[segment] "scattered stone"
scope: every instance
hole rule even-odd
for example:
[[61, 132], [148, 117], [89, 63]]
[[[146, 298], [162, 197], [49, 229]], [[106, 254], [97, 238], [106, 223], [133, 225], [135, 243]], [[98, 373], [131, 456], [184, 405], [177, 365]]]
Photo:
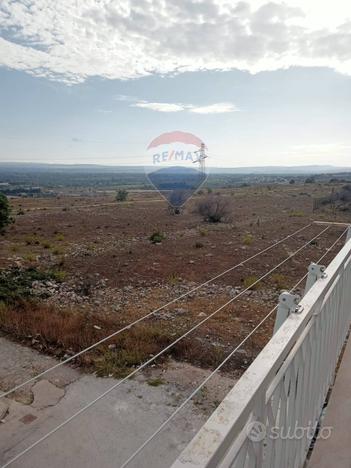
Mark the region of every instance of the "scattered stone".
[[187, 313], [187, 310], [183, 308], [177, 308], [176, 310], [175, 308], [175, 313], [179, 315], [181, 315]]

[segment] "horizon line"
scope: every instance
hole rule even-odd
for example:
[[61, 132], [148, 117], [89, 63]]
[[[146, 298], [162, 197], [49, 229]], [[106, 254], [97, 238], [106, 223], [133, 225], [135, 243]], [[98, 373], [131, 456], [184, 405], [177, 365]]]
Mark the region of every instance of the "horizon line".
[[[65, 166], [70, 167], [79, 166], [102, 167], [132, 167], [136, 168], [153, 167], [153, 165], [133, 164], [129, 164], [87, 163], [61, 163], [57, 162], [21, 161], [0, 161], [0, 165], [36, 165], [59, 166]], [[269, 165], [253, 165], [249, 166], [245, 165], [241, 166], [207, 166], [208, 168], [223, 169], [231, 169], [254, 168], [295, 168], [314, 167], [318, 168], [322, 167], [333, 168], [351, 169], [351, 165], [347, 166], [346, 165], [318, 164], [312, 164], [276, 165], [273, 164]]]

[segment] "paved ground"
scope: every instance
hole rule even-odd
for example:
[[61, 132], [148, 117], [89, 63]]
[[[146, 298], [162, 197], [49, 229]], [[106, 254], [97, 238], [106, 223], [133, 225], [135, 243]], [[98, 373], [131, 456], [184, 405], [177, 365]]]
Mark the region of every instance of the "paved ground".
[[311, 459], [308, 464], [308, 468], [351, 468], [351, 371], [351, 340], [349, 339], [336, 379], [326, 411], [326, 415], [323, 421], [322, 427], [327, 428], [331, 428], [331, 437], [325, 440], [319, 438], [312, 453]]
[[[79, 417], [21, 459], [11, 465], [15, 468], [75, 468], [118, 467], [174, 410], [186, 397], [194, 386], [194, 380], [202, 379], [205, 371], [188, 368], [185, 373], [189, 379], [189, 386], [180, 387], [175, 382], [178, 378], [177, 367], [173, 366], [168, 375], [167, 384], [156, 387], [148, 385], [144, 376], [129, 382], [114, 391], [86, 413]], [[2, 399], [0, 409], [0, 466], [60, 423], [115, 383], [114, 379], [101, 379], [91, 375], [82, 375], [76, 370], [63, 366], [59, 371], [23, 391], [17, 393], [16, 399]], [[197, 401], [197, 404], [190, 404], [130, 466], [136, 468], [164, 468], [170, 465], [208, 417]], [[50, 367], [55, 361], [32, 350], [6, 340], [0, 337], [0, 383], [2, 390], [12, 387], [14, 383], [19, 383], [41, 370]], [[222, 377], [220, 382], [225, 381], [228, 386], [233, 383]], [[226, 393], [227, 388], [221, 388], [221, 393]], [[224, 394], [219, 394], [218, 399], [223, 398]]]

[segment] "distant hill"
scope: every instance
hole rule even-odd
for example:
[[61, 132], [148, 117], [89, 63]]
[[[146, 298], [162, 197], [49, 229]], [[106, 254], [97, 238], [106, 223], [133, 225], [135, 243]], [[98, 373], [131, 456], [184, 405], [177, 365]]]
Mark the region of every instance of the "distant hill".
[[[137, 174], [144, 173], [145, 168], [142, 166], [116, 166], [90, 165], [75, 165], [53, 164], [29, 163], [22, 163], [0, 162], [0, 174], [13, 173], [58, 173], [100, 174], [103, 173], [124, 173]], [[313, 174], [325, 174], [351, 172], [351, 167], [340, 167], [329, 165], [308, 165], [306, 166], [270, 166], [240, 167], [226, 168], [210, 167], [209, 172], [213, 174], [270, 174], [274, 175]]]

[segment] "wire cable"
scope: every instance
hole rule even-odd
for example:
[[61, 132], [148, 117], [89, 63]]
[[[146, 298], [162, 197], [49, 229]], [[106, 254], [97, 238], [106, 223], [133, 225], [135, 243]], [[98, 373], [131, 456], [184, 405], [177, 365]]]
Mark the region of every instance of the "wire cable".
[[33, 377], [5, 392], [0, 394], [0, 399], [5, 397], [22, 388], [30, 383], [34, 382], [61, 366], [70, 362], [87, 352], [93, 349], [123, 332], [129, 329], [133, 326], [143, 321], [169, 306], [191, 294], [210, 283], [232, 271], [272, 249], [283, 242], [301, 232], [311, 226], [313, 224], [311, 223], [301, 228], [281, 240], [262, 250], [241, 262], [233, 266], [212, 278], [177, 297], [165, 304], [134, 321], [125, 326], [100, 340], [75, 354], [67, 358]]
[[[124, 468], [140, 454], [157, 436], [196, 395], [216, 373], [220, 370], [247, 341], [268, 319], [276, 310], [278, 307], [278, 303], [256, 326], [231, 352], [217, 367], [190, 395], [159, 427], [119, 468]], [[345, 230], [332, 245], [327, 250], [327, 252], [316, 262], [318, 263], [323, 260], [326, 255], [331, 251], [344, 235], [348, 229], [347, 227]], [[293, 292], [304, 280], [308, 276], [308, 272], [297, 282], [289, 292]]]
[[[336, 240], [327, 250], [316, 262], [318, 264], [329, 254], [346, 233], [347, 232], [349, 228], [347, 227]], [[307, 272], [294, 287], [293, 289], [295, 289], [300, 285], [303, 280], [307, 278], [308, 274]]]
[[33, 443], [0, 468], [6, 468], [44, 441], [61, 429], [90, 408], [114, 390], [141, 370], [153, 362], [179, 342], [190, 334], [215, 315], [244, 294], [292, 258], [309, 245], [316, 239], [325, 233], [331, 226], [327, 226], [327, 227], [282, 261], [234, 297], [228, 301], [198, 323], [185, 333], [179, 337], [158, 353], [148, 360], [139, 366], [133, 371], [79, 410], [53, 429]]

